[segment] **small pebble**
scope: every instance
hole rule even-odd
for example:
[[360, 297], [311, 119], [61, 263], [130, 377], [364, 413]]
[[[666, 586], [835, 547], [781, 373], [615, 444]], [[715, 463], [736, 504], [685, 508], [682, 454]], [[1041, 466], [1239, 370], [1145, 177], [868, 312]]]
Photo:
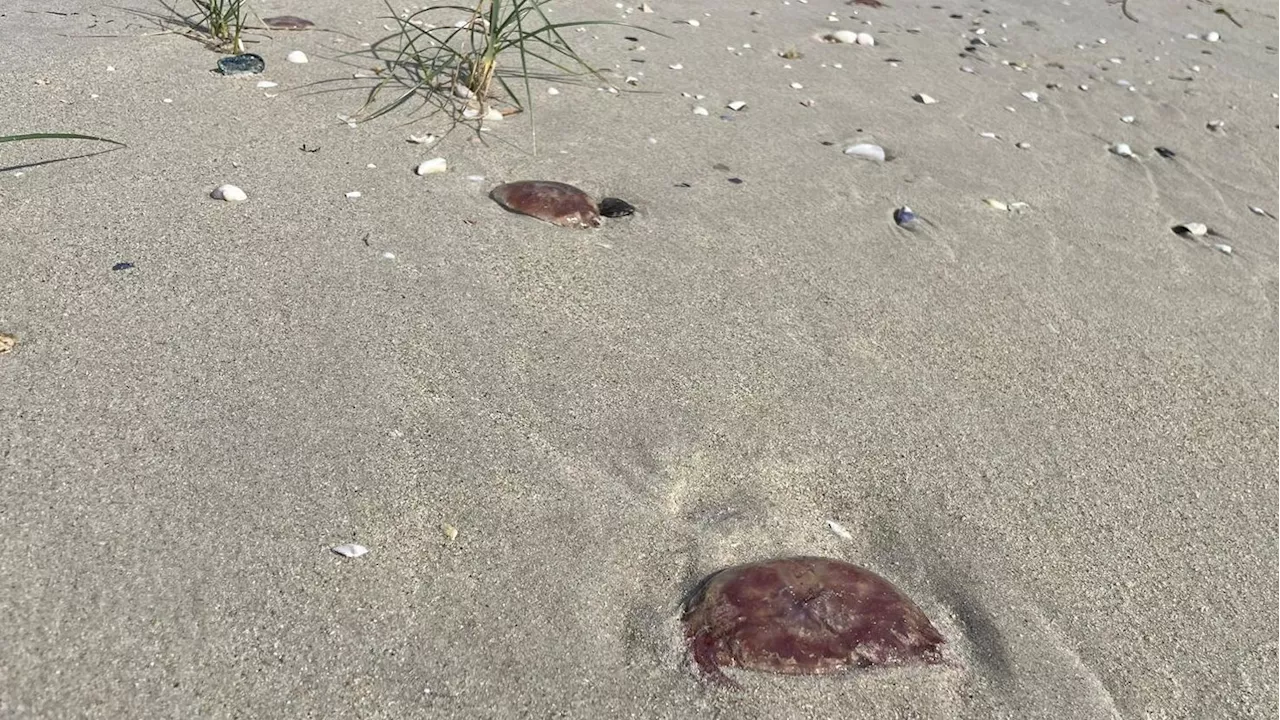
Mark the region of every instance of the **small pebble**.
[[416, 174], [420, 176], [431, 174], [442, 173], [447, 171], [447, 163], [444, 158], [439, 157], [424, 161], [417, 166], [415, 170]]
[[131, 269], [135, 267], [134, 263], [126, 262], [120, 262], [113, 265], [111, 269], [113, 271], [122, 271]]
[[236, 186], [229, 184], [224, 184], [214, 189], [210, 195], [213, 199], [222, 200], [228, 202], [241, 202], [247, 200], [247, 195], [243, 190]]
[[347, 558], [357, 558], [369, 552], [368, 548], [362, 545], [352, 543], [350, 544], [345, 544], [333, 547], [332, 552]]
[[285, 59], [289, 62], [297, 64], [304, 64], [310, 62], [307, 56], [303, 51], [295, 50], [288, 53]]

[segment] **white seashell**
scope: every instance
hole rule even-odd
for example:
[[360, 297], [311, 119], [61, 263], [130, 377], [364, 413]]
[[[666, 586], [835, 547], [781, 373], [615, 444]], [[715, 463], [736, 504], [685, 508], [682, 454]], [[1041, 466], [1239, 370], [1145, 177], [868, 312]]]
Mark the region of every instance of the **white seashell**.
[[332, 551], [337, 554], [341, 555], [348, 558], [357, 558], [369, 552], [368, 548], [362, 545], [352, 543], [350, 544], [345, 544], [333, 547]]
[[1081, 84], [1077, 87], [1082, 91], [1088, 91], [1089, 87], [1087, 84]]
[[1133, 157], [1134, 153], [1129, 145], [1125, 143], [1117, 143], [1110, 148], [1110, 151], [1115, 154], [1122, 157]]
[[642, 3], [640, 6], [641, 13], [655, 13], [652, 7], [646, 3]]
[[998, 140], [999, 136], [995, 133], [991, 132], [981, 132], [980, 136], [987, 139], [994, 139]]
[[551, 87], [553, 88], [548, 88], [547, 93], [549, 95], [555, 96], [560, 94], [560, 92], [557, 88]]
[[1191, 222], [1174, 227], [1175, 232], [1181, 231], [1194, 237], [1202, 237], [1208, 234], [1208, 228], [1204, 223]]
[[1214, 120], [1207, 123], [1206, 126], [1210, 131], [1221, 131], [1225, 125], [1224, 121], [1220, 120]]
[[791, 82], [790, 85], [791, 88], [797, 90], [803, 89], [804, 86], [798, 82]]
[[302, 50], [295, 50], [287, 53], [286, 60], [289, 62], [297, 64], [304, 64], [310, 62], [307, 56]]
[[805, 107], [813, 107], [815, 104], [815, 100], [811, 99], [801, 100], [800, 104]]
[[1270, 216], [1268, 212], [1262, 208], [1254, 206], [1249, 206], [1249, 210], [1255, 214], [1261, 216]]
[[1009, 210], [1009, 206], [1005, 202], [995, 199], [988, 198], [983, 200], [987, 205], [997, 210], [1006, 212]]
[[1188, 33], [1184, 35], [1184, 39], [1196, 40], [1201, 39], [1199, 35], [1195, 33]]
[[633, 85], [638, 85], [639, 81], [639, 78], [632, 76], [627, 76], [624, 81], [626, 84]]
[[424, 161], [417, 166], [415, 170], [416, 174], [420, 176], [431, 174], [442, 173], [447, 171], [447, 163], [445, 159], [441, 157], [437, 157], [429, 160]]
[[1220, 41], [1221, 37], [1219, 33], [1215, 31], [1210, 31], [1204, 36], [1204, 40], [1208, 42], [1215, 43]]
[[826, 36], [829, 41], [846, 44], [857, 44], [858, 40], [858, 33], [848, 30], [839, 30]]
[[974, 74], [975, 72], [974, 68], [967, 66], [962, 66], [960, 71], [970, 74]]
[[699, 106], [693, 107], [693, 114], [701, 116], [709, 116], [709, 111], [705, 107]]
[[728, 102], [727, 107], [732, 110], [737, 111], [744, 109], [747, 105], [745, 101], [733, 101], [729, 103]]
[[483, 119], [486, 121], [500, 121], [504, 119], [502, 112], [496, 108], [490, 107], [484, 112]]
[[886, 160], [886, 155], [884, 149], [880, 146], [869, 143], [857, 143], [846, 148], [843, 152], [848, 155], [881, 163]]
[[260, 80], [255, 87], [264, 89], [277, 87], [278, 83], [272, 81], [264, 80]]
[[1135, 116], [1131, 115], [1121, 116], [1121, 121], [1127, 124], [1133, 124], [1136, 120]]
[[841, 524], [834, 520], [828, 520], [826, 523], [829, 529], [836, 535], [842, 539], [847, 540], [852, 540], [853, 538], [852, 534]]
[[861, 32], [856, 34], [856, 44], [863, 46], [875, 46], [875, 41], [874, 37], [869, 33]]
[[676, 63], [678, 64], [673, 64], [669, 65], [669, 69], [674, 70], [682, 70], [684, 66], [682, 64]]
[[1214, 248], [1219, 251], [1227, 255], [1233, 255], [1233, 249], [1231, 245], [1225, 244], [1214, 244]]
[[1009, 212], [1021, 212], [1030, 208], [1029, 204], [1025, 202], [1013, 202], [1008, 204]]
[[455, 84], [452, 89], [453, 94], [460, 99], [470, 99], [474, 96], [474, 92], [465, 85]]
[[694, 27], [700, 27], [700, 22], [695, 19], [685, 20], [684, 23]]
[[1032, 102], [1038, 103], [1040, 97], [1038, 93], [1034, 91], [1026, 91], [1021, 93], [1022, 96]]
[[1027, 150], [1031, 148], [1031, 143], [1025, 142], [1019, 142], [1014, 145], [1019, 149]]
[[345, 193], [345, 197], [349, 199], [353, 199], [362, 197], [362, 193], [359, 191], [351, 191]]
[[922, 104], [928, 105], [935, 104], [938, 102], [935, 98], [923, 93], [918, 93], [912, 97], [913, 99]]
[[438, 137], [433, 134], [429, 133], [428, 134], [421, 136], [410, 135], [408, 139], [410, 143], [428, 145], [437, 141]]
[[463, 110], [462, 116], [464, 119], [471, 120], [477, 119], [481, 117], [481, 110], [475, 106], [468, 106]]
[[247, 200], [247, 195], [243, 190], [236, 186], [229, 184], [224, 184], [214, 189], [210, 195], [213, 199], [222, 200], [228, 202], [241, 202]]
[[395, 253], [388, 251], [382, 252], [382, 258], [389, 260], [395, 260], [396, 258]]

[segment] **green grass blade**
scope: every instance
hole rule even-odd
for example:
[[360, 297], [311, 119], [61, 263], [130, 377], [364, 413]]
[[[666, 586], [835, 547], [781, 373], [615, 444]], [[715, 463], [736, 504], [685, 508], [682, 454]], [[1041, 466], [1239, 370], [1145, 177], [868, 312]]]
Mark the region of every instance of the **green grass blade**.
[[105, 142], [122, 147], [127, 147], [124, 143], [101, 137], [87, 135], [74, 133], [32, 133], [28, 134], [24, 134], [0, 136], [0, 142], [23, 141], [37, 139], [74, 139]]

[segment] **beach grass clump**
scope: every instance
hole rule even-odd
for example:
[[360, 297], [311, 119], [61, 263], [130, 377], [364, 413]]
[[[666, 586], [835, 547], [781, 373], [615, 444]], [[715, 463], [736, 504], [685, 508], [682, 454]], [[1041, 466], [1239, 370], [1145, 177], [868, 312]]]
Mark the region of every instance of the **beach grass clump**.
[[247, 20], [248, 12], [246, 0], [192, 0], [197, 11], [194, 21], [194, 26], [206, 33], [217, 48], [234, 52], [242, 52], [241, 34]]
[[[369, 121], [415, 101], [449, 111], [459, 120], [482, 119], [493, 112], [491, 103], [500, 99], [509, 105], [499, 111], [506, 115], [527, 110], [533, 116], [531, 83], [535, 80], [575, 81], [591, 76], [605, 82], [599, 71], [588, 64], [563, 36], [566, 31], [594, 25], [634, 26], [607, 20], [551, 21], [546, 10], [553, 0], [479, 0], [475, 6], [439, 5], [399, 16], [390, 8], [396, 31], [371, 45], [372, 52], [383, 64], [380, 81], [370, 90], [361, 119]], [[391, 100], [378, 103], [388, 93], [395, 93]]]

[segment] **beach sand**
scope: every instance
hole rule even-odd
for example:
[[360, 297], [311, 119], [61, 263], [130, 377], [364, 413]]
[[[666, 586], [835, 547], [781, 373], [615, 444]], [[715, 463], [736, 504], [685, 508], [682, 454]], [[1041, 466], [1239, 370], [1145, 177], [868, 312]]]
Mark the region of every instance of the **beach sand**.
[[[670, 36], [599, 26], [568, 38], [619, 87], [535, 81], [537, 156], [526, 112], [476, 133], [404, 111], [349, 128], [363, 97], [349, 80], [377, 63], [343, 54], [385, 34], [379, 2], [255, 2], [259, 15], [302, 14], [329, 31], [251, 33], [274, 89], [211, 73], [218, 55], [126, 8], [17, 0], [0, 10], [0, 133], [74, 130], [124, 141], [124, 150], [80, 141], [0, 144], [0, 329], [19, 341], [0, 361], [0, 529], [0, 716], [7, 718], [1267, 718], [1277, 714], [1277, 222], [1248, 208], [1277, 212], [1277, 22], [1273, 3], [1245, 0], [1228, 6], [1240, 29], [1206, 3], [1129, 0], [1136, 24], [1103, 0], [891, 2], [881, 9], [820, 0], [747, 4], [651, 0], [655, 13], [627, 13], [605, 0], [566, 4], [553, 17], [625, 20]], [[741, 691], [705, 684], [685, 658], [679, 603], [701, 577], [723, 566], [794, 553], [836, 556], [882, 573], [919, 604], [948, 639], [943, 665], [814, 678], [735, 672]], [[587, 232], [559, 228], [505, 212], [485, 195], [498, 182], [550, 179], [631, 201], [640, 211]], [[881, 143], [893, 159], [880, 165], [841, 153], [857, 139]], [[819, 42], [836, 28], [873, 32], [875, 48]], [[230, 205], [207, 196], [223, 182], [244, 188], [249, 201]], [[907, 204], [925, 219], [914, 232], [895, 227], [892, 211]], [[1221, 237], [1179, 238], [1170, 227], [1203, 222]], [[412, 168], [439, 155], [450, 171], [419, 178]], [[347, 560], [329, 549], [350, 541], [371, 551]], [[430, 148], [406, 140], [429, 131], [445, 136]], [[296, 48], [312, 57], [304, 66], [283, 61]], [[983, 199], [1027, 203], [1000, 213]]]

